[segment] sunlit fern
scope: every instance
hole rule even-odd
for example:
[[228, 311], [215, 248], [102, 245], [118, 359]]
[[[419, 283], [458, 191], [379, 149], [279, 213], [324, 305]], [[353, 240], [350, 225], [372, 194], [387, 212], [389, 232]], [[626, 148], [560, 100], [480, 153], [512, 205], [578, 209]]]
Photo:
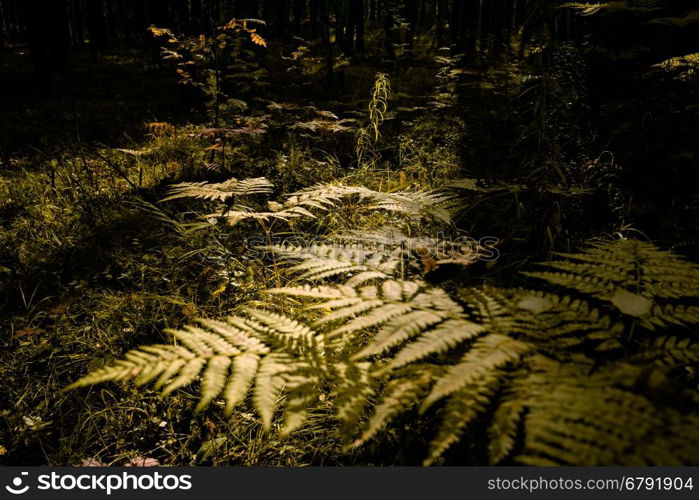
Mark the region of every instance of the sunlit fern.
[[[275, 249], [297, 262], [288, 270], [300, 283], [270, 290], [271, 294], [287, 296], [310, 325], [277, 314], [255, 310], [220, 323], [205, 319], [202, 327], [173, 332], [182, 345], [146, 347], [128, 354], [126, 359], [81, 378], [74, 386], [133, 378], [140, 384], [152, 381], [167, 392], [201, 379], [200, 409], [220, 398], [230, 412], [255, 377], [251, 398], [266, 427], [270, 429], [279, 395], [286, 392], [286, 416], [282, 418], [284, 433], [304, 424], [305, 412], [326, 395], [335, 418], [357, 447], [378, 436], [405, 412], [429, 413], [440, 418], [424, 464], [436, 462], [487, 416], [490, 463], [513, 461], [526, 464], [617, 465], [667, 465], [696, 463], [699, 447], [698, 416], [695, 410], [699, 397], [686, 376], [699, 362], [696, 336], [682, 325], [699, 322], [692, 302], [699, 300], [699, 268], [641, 241], [620, 241], [595, 244], [586, 250], [546, 264], [557, 271], [528, 273], [552, 286], [548, 290], [503, 289], [484, 287], [462, 289], [457, 299], [442, 289], [415, 278], [396, 279], [397, 269], [389, 255], [373, 259], [371, 266], [361, 267], [367, 256], [349, 249], [334, 260], [348, 265], [325, 270], [311, 263], [329, 252], [328, 247]], [[235, 359], [253, 355], [261, 368], [244, 370], [244, 379], [236, 380]], [[672, 326], [672, 333], [655, 330]]]
[[200, 384], [200, 399], [195, 411], [202, 411], [220, 396], [228, 414], [252, 392], [252, 401], [266, 429], [271, 429], [273, 416], [283, 389], [287, 395], [284, 432], [289, 432], [303, 422], [296, 413], [306, 411], [312, 398], [317, 400], [319, 395], [315, 382], [323, 355], [327, 355], [322, 336], [309, 328], [288, 318], [264, 311], [248, 310], [247, 317], [235, 316], [222, 321], [201, 319], [200, 326], [187, 326], [181, 330], [170, 330], [174, 344], [145, 346], [127, 353], [125, 358], [110, 366], [99, 369], [74, 383], [70, 388], [94, 384], [109, 380], [116, 381], [131, 379], [138, 385], [151, 383], [166, 396], [176, 390], [198, 380]]
[[299, 278], [307, 280], [319, 280], [352, 273], [353, 277], [349, 284], [354, 285], [377, 278], [387, 278], [397, 274], [403, 262], [401, 252], [390, 252], [368, 248], [364, 246], [354, 246], [333, 244], [329, 242], [310, 246], [280, 245], [271, 245], [260, 248], [293, 263], [288, 270], [293, 273], [299, 273]]
[[[396, 213], [411, 217], [436, 220], [448, 224], [460, 207], [458, 201], [452, 194], [439, 191], [417, 190], [406, 190], [388, 193], [374, 190], [361, 186], [350, 186], [338, 184], [318, 184], [287, 195], [281, 202], [269, 201], [266, 210], [260, 210], [239, 204], [223, 206], [220, 211], [206, 215], [207, 218], [222, 218], [231, 226], [248, 219], [264, 223], [273, 220], [287, 221], [298, 218], [315, 219], [317, 213], [326, 213], [344, 203], [353, 204], [357, 207], [369, 211], [377, 210], [389, 213]], [[186, 198], [222, 201], [250, 195], [264, 195], [272, 192], [273, 185], [265, 178], [243, 180], [231, 179], [225, 182], [212, 184], [204, 182], [176, 184], [162, 201]]]
[[181, 183], [171, 186], [168, 196], [167, 196], [160, 201], [168, 201], [183, 198], [189, 198], [224, 201], [234, 197], [261, 194], [271, 194], [274, 186], [264, 177], [239, 180], [232, 178], [220, 183], [196, 182]]

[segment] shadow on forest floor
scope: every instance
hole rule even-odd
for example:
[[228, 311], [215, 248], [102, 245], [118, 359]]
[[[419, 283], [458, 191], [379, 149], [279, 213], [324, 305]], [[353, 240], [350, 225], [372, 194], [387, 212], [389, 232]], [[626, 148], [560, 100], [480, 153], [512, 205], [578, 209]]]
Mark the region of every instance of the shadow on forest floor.
[[39, 89], [33, 77], [31, 56], [25, 46], [2, 46], [0, 52], [0, 149], [3, 166], [7, 168], [10, 157], [22, 156], [36, 160], [51, 157], [80, 142], [101, 142], [115, 147], [128, 145], [143, 138], [145, 121], [192, 121], [192, 116], [180, 106], [179, 88], [169, 69], [150, 60], [142, 50], [119, 50], [93, 60], [86, 50], [75, 52], [70, 66], [63, 75], [54, 77], [51, 93], [47, 95]]

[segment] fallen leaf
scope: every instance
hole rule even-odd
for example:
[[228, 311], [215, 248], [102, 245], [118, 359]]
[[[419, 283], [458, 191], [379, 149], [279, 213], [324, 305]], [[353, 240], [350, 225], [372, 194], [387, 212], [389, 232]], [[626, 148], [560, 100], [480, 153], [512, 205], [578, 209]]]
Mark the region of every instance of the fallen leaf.
[[548, 299], [531, 295], [529, 295], [524, 297], [518, 301], [517, 305], [520, 309], [524, 309], [537, 314], [544, 312], [552, 307], [553, 305]]
[[631, 316], [638, 317], [645, 315], [650, 311], [652, 304], [650, 300], [644, 297], [627, 291], [623, 289], [617, 289], [609, 300], [623, 313]]

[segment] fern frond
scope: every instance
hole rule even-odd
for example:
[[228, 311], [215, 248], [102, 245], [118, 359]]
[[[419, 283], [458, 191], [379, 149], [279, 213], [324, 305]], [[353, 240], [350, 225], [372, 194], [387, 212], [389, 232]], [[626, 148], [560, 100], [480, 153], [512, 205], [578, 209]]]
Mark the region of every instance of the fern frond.
[[371, 364], [366, 362], [354, 363], [340, 362], [334, 366], [337, 385], [332, 395], [334, 403], [336, 416], [343, 426], [346, 434], [351, 435], [355, 433], [360, 421], [364, 415], [364, 411], [376, 393], [375, 389], [376, 381], [370, 375]]
[[435, 438], [431, 441], [428, 456], [424, 461], [424, 465], [430, 465], [441, 456], [450, 447], [461, 439], [467, 427], [476, 417], [487, 409], [490, 404], [499, 385], [499, 377], [493, 373], [472, 384], [467, 385], [451, 395], [443, 410], [442, 422]]
[[[333, 310], [316, 322], [314, 326], [320, 326], [341, 321], [344, 323], [330, 331], [328, 335], [332, 337], [353, 333], [375, 326], [387, 324], [376, 336], [377, 346], [371, 347], [359, 357], [380, 352], [387, 348], [422, 332], [422, 327], [427, 327], [447, 318], [462, 315], [464, 310], [441, 289], [426, 287], [423, 282], [387, 280], [379, 285], [363, 286], [356, 295], [346, 296], [347, 284], [336, 293], [332, 293], [330, 300], [311, 307]], [[306, 297], [320, 294], [311, 288], [276, 288], [272, 292]]]
[[260, 35], [259, 34], [254, 32], [250, 32], [250, 38], [252, 42], [256, 45], [258, 45], [266, 48], [267, 47], [267, 43], [265, 39]]
[[404, 260], [411, 264], [411, 258], [416, 257], [420, 258], [427, 257], [434, 261], [434, 265], [453, 264], [468, 266], [478, 261], [480, 247], [476, 244], [458, 239], [450, 240], [420, 236], [408, 236], [392, 227], [387, 227], [382, 230], [370, 232], [354, 231], [345, 232], [334, 236], [337, 240], [349, 241], [364, 248], [376, 248], [385, 254], [390, 254], [402, 255]]
[[254, 211], [246, 207], [236, 206], [235, 209], [225, 210], [221, 213], [214, 213], [206, 215], [206, 218], [222, 218], [229, 226], [234, 226], [243, 221], [250, 220], [260, 223], [267, 223], [271, 221], [278, 220], [286, 222], [300, 218], [305, 218], [314, 219], [316, 216], [301, 207], [292, 207], [288, 209], [277, 211]]
[[301, 207], [326, 211], [336, 206], [340, 201], [354, 198], [361, 204], [366, 204], [366, 208], [370, 210], [383, 210], [428, 219], [435, 219], [445, 222], [450, 222], [453, 215], [459, 207], [457, 200], [452, 194], [436, 191], [399, 191], [391, 193], [387, 193], [374, 190], [361, 186], [353, 186], [326, 184], [317, 185], [292, 193], [283, 204], [284, 208]]
[[671, 301], [681, 298], [699, 297], [699, 267], [683, 260], [673, 253], [660, 250], [648, 243], [630, 240], [598, 243], [580, 253], [562, 255], [565, 259], [543, 264], [557, 271], [529, 272], [525, 274], [611, 303], [624, 314], [641, 318], [645, 325], [649, 327], [671, 323], [681, 324], [694, 322], [699, 311], [695, 306], [676, 308]]
[[162, 202], [176, 199], [185, 198], [204, 199], [218, 201], [225, 201], [230, 198], [235, 197], [262, 194], [271, 194], [274, 187], [272, 183], [263, 177], [238, 180], [235, 177], [221, 183], [193, 182], [176, 184], [171, 186], [169, 194], [161, 200]]
[[632, 358], [637, 360], [646, 362], [650, 361], [670, 366], [677, 367], [695, 364], [699, 364], [699, 343], [688, 338], [667, 337], [662, 336], [648, 340], [638, 354]]
[[405, 365], [435, 354], [441, 354], [465, 342], [474, 338], [484, 331], [483, 326], [461, 319], [450, 319], [440, 324], [433, 329], [424, 333], [414, 341], [410, 343], [399, 351], [397, 353], [386, 368], [386, 370], [392, 370]]
[[279, 294], [285, 294], [293, 296], [311, 298], [317, 299], [340, 300], [344, 298], [357, 298], [357, 293], [352, 287], [343, 285], [325, 286], [312, 286], [307, 284], [302, 286], [294, 286], [279, 288], [272, 288], [267, 290], [268, 293]]
[[262, 359], [255, 379], [255, 386], [253, 394], [253, 399], [256, 409], [260, 415], [264, 429], [268, 431], [271, 429], [274, 412], [281, 396], [281, 392], [284, 387], [284, 374], [289, 371], [290, 358], [284, 354], [278, 354], [274, 353], [267, 356]]
[[421, 367], [413, 367], [415, 375], [396, 378], [388, 382], [382, 392], [379, 400], [360, 437], [354, 442], [354, 446], [358, 446], [366, 442], [387, 426], [390, 421], [398, 415], [416, 407], [420, 400], [428, 389], [439, 369], [434, 367], [427, 369], [418, 369]]
[[489, 445], [488, 443], [489, 460], [490, 464], [494, 465], [500, 462], [510, 455], [514, 449], [516, 444], [517, 435], [521, 428], [526, 407], [525, 403], [522, 399], [515, 397], [510, 397], [501, 403], [495, 411], [488, 429]]
[[[570, 2], [561, 5], [561, 8], [568, 8], [577, 10], [581, 15], [585, 16], [589, 16], [603, 11], [609, 8], [611, 2], [596, 3]], [[626, 2], [612, 2], [617, 4], [623, 4]]]
[[699, 267], [683, 260], [671, 252], [660, 250], [648, 243], [631, 240], [623, 240], [616, 242], [605, 242], [592, 245], [582, 253], [561, 254], [565, 259], [542, 264], [547, 267], [556, 269], [560, 272], [542, 273], [529, 272], [524, 274], [543, 279], [548, 282], [596, 296], [603, 297], [619, 288], [629, 289], [660, 298], [674, 298], [682, 295], [699, 293]]
[[[199, 323], [213, 332], [218, 335], [228, 343], [237, 348], [247, 352], [258, 354], [265, 354], [269, 352], [269, 347], [264, 344], [260, 339], [256, 337], [256, 333], [249, 322], [241, 318], [232, 317], [225, 321], [221, 321], [209, 319], [200, 319]], [[180, 339], [185, 338], [178, 331], [174, 334]]]
[[162, 393], [164, 398], [176, 390], [186, 386], [194, 382], [201, 372], [206, 366], [208, 360], [203, 358], [197, 358], [189, 360], [185, 363], [175, 378], [163, 388]]
[[263, 326], [258, 330], [263, 337], [267, 339], [269, 343], [288, 352], [300, 354], [310, 350], [323, 349], [323, 340], [321, 335], [314, 331], [309, 327], [285, 316], [265, 311], [254, 309], [248, 309], [246, 312]]
[[498, 334], [493, 333], [480, 338], [476, 341], [470, 350], [466, 352], [458, 364], [451, 366], [443, 378], [437, 381], [431, 392], [422, 404], [422, 410], [424, 411], [437, 401], [465, 387], [494, 372], [503, 368], [508, 364], [517, 361], [524, 355], [532, 350], [532, 345]]
[[[568, 363], [564, 364], [539, 356], [531, 358], [528, 375], [520, 377], [509, 390], [504, 403], [524, 416], [522, 421], [524, 439], [521, 452], [516, 457], [518, 462], [530, 465], [597, 465], [614, 463], [626, 465], [653, 464], [679, 464], [696, 457], [697, 438], [688, 434], [680, 436], [675, 433], [675, 426], [684, 426], [693, 420], [668, 407], [660, 410], [645, 397], [632, 390], [642, 375], [644, 368], [625, 364], [613, 366], [593, 372], [591, 364]], [[660, 440], [673, 442], [671, 446], [658, 444]], [[655, 373], [661, 381], [665, 378], [659, 371]]]
[[206, 369], [203, 374], [201, 386], [201, 397], [199, 403], [195, 409], [195, 413], [202, 411], [220, 394], [226, 384], [228, 376], [228, 369], [231, 363], [231, 357], [218, 355], [220, 356], [215, 356], [210, 359]]
[[226, 403], [225, 412], [227, 416], [231, 415], [235, 407], [245, 399], [253, 383], [259, 367], [260, 357], [255, 354], [243, 354], [233, 358], [232, 365], [232, 374], [224, 389], [223, 396]]
[[431, 191], [405, 191], [377, 196], [373, 208], [410, 215], [415, 214], [428, 215], [444, 223], [450, 223], [456, 212], [460, 209], [460, 205], [455, 197], [449, 194]]
[[477, 292], [480, 301], [486, 300], [486, 303], [476, 301], [479, 320], [490, 330], [538, 343], [540, 348], [550, 350], [568, 349], [586, 343], [593, 345], [599, 350], [608, 350], [621, 346], [619, 339], [623, 336], [624, 328], [623, 323], [614, 321], [584, 300], [574, 299], [569, 296], [528, 290], [516, 290], [504, 291], [485, 287]]
[[[339, 202], [355, 200], [359, 206], [367, 210], [382, 210], [401, 213], [408, 216], [440, 220], [447, 223], [458, 208], [456, 200], [450, 195], [434, 191], [405, 191], [393, 193], [385, 193], [360, 186], [351, 186], [327, 184], [318, 184], [288, 195], [284, 203], [269, 202], [269, 211], [256, 211], [244, 206], [226, 207], [223, 212], [210, 214], [205, 217], [221, 217], [230, 225], [235, 225], [244, 220], [252, 220], [265, 223], [274, 220], [288, 221], [299, 218], [315, 219], [314, 211], [326, 212], [338, 206]], [[225, 201], [232, 197], [271, 192], [271, 184], [264, 178], [239, 181], [233, 179], [219, 184], [197, 183], [186, 183], [173, 186], [171, 194], [162, 201], [188, 197]]]
[[[288, 318], [273, 313], [251, 309], [247, 312], [253, 319], [234, 316], [224, 321], [201, 319], [202, 327], [188, 326], [181, 330], [168, 331], [180, 345], [161, 345], [145, 346], [128, 352], [123, 359], [89, 374], [67, 388], [75, 388], [103, 382], [133, 380], [138, 386], [153, 382], [155, 387], [165, 396], [200, 379], [200, 399], [194, 411], [202, 411], [218, 398], [224, 398], [226, 414], [230, 415], [237, 404], [243, 401], [254, 384], [253, 401], [266, 429], [270, 428], [273, 415], [282, 390], [286, 387], [290, 395], [298, 399], [310, 391], [301, 389], [315, 380], [314, 369], [305, 360], [304, 356], [313, 350], [312, 359], [316, 359], [323, 348], [322, 337], [308, 327]], [[301, 424], [299, 415], [294, 415], [289, 422], [296, 426]]]
[[[305, 247], [288, 245], [277, 245], [262, 247], [262, 249], [281, 256], [288, 260], [299, 260], [303, 261], [289, 268], [291, 272], [300, 273], [299, 278], [307, 280], [319, 280], [334, 277], [339, 275], [371, 273], [372, 278], [387, 278], [396, 274], [401, 259], [393, 253], [387, 254], [377, 251], [363, 249], [365, 248], [322, 244]], [[351, 283], [355, 285], [360, 281], [356, 279]]]
[[284, 411], [283, 424], [280, 430], [280, 437], [285, 438], [305, 424], [308, 418], [309, 410], [318, 399], [318, 394], [314, 391], [315, 387], [308, 383], [308, 390], [303, 392], [299, 391], [288, 397]]
[[381, 354], [391, 348], [417, 336], [428, 328], [441, 322], [445, 319], [444, 315], [433, 311], [417, 310], [403, 315], [397, 318], [380, 330], [371, 343], [355, 355], [354, 359], [360, 359], [376, 355]]

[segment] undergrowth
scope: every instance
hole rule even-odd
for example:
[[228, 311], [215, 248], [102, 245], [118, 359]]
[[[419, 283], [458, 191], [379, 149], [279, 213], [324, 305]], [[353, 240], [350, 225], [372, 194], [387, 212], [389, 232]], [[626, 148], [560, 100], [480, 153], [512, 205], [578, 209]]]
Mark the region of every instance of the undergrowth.
[[[381, 71], [362, 103], [281, 101], [256, 53], [266, 44], [249, 24], [233, 23], [215, 39], [188, 39], [156, 28], [153, 33], [170, 41], [166, 55], [181, 80], [201, 92], [207, 109], [201, 124], [148, 121], [142, 125], [143, 139], [112, 148], [82, 144], [38, 165], [4, 172], [0, 178], [0, 285], [2, 321], [0, 461], [58, 465], [86, 463], [123, 464], [152, 460], [171, 465], [474, 464], [672, 465], [696, 463], [699, 270], [686, 260], [651, 243], [630, 225], [627, 194], [615, 185], [619, 169], [610, 155], [589, 156], [588, 144], [570, 142], [578, 131], [556, 132], [575, 113], [564, 106], [544, 111], [536, 103], [554, 93], [556, 103], [585, 90], [564, 85], [544, 89], [524, 65], [506, 64], [487, 70], [462, 71], [458, 57], [438, 56], [429, 67], [435, 75], [433, 96], [417, 105], [396, 90], [406, 83]], [[292, 60], [288, 78], [318, 78], [321, 71]], [[580, 56], [563, 47], [557, 55], [561, 76]], [[514, 146], [495, 150], [483, 136], [503, 132]], [[549, 113], [546, 127], [537, 129], [529, 119], [532, 112]], [[209, 48], [220, 42], [231, 63], [222, 64]], [[483, 99], [495, 108], [492, 113], [472, 104]], [[504, 117], [492, 114], [512, 107], [518, 111]], [[583, 217], [595, 209], [598, 221]]]

